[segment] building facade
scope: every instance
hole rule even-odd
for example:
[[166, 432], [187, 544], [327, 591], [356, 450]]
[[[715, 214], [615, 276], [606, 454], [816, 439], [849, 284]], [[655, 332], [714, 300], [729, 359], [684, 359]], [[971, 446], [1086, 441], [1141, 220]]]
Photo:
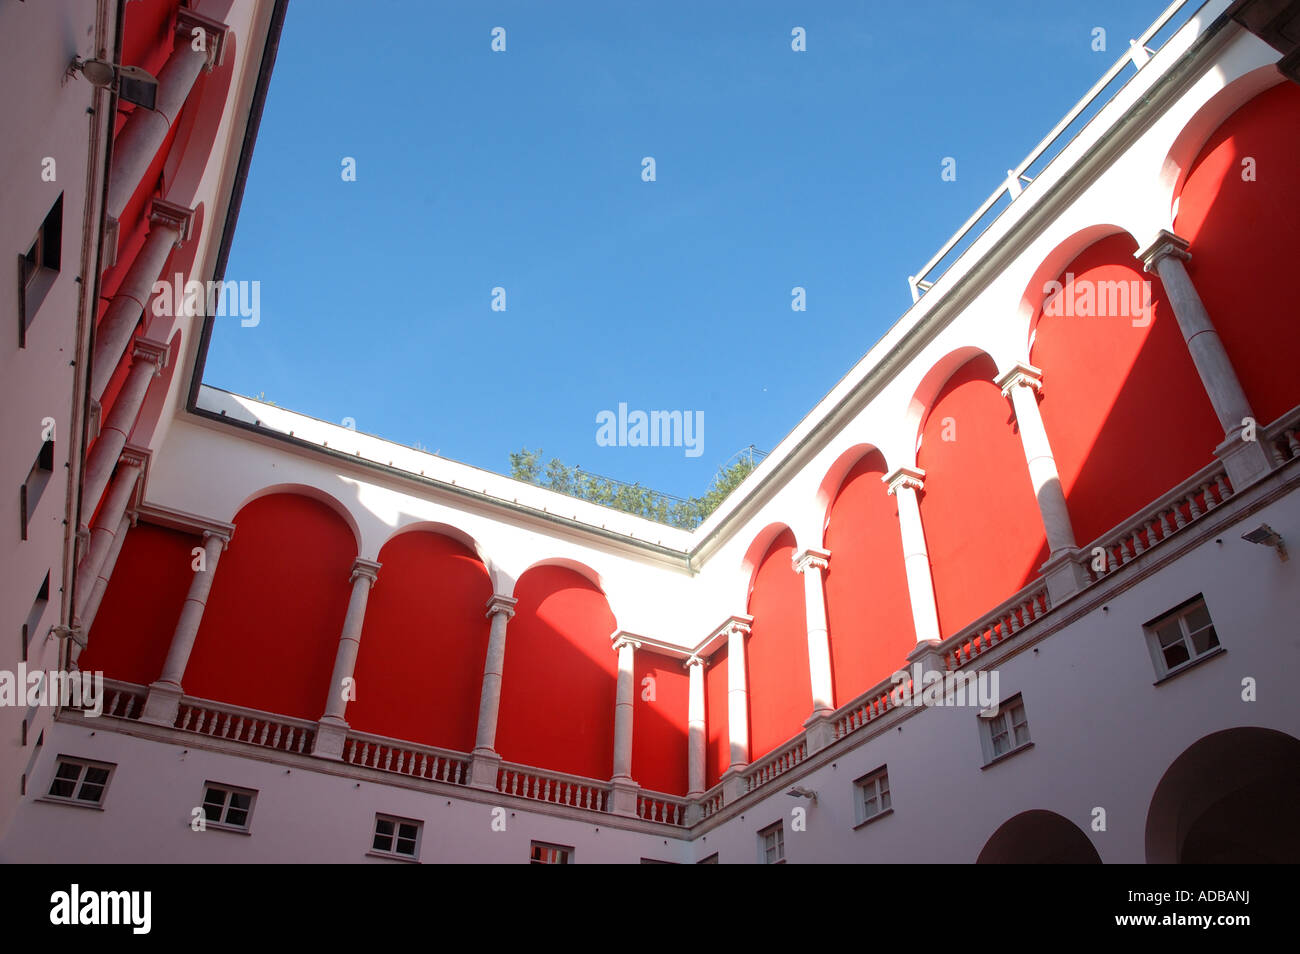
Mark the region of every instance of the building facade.
[[[26, 264], [0, 290], [19, 310], [19, 347], [5, 349], [4, 459], [21, 491], [4, 555], [5, 623], [23, 636], [10, 668], [104, 675], [103, 696], [55, 705], [4, 704], [0, 858], [7, 861], [864, 862], [1297, 860], [1300, 844], [1285, 821], [1300, 774], [1300, 710], [1286, 677], [1297, 661], [1297, 578], [1285, 544], [1300, 537], [1300, 384], [1290, 264], [1300, 246], [1299, 5], [1259, 2], [1175, 3], [910, 284], [914, 305], [696, 531], [664, 526], [201, 384], [204, 350], [215, 320], [182, 285], [221, 279], [285, 5], [241, 0], [67, 2], [0, 12], [7, 72], [50, 79], [7, 115], [24, 134], [6, 145], [3, 236]], [[158, 78], [154, 109], [94, 86], [73, 59], [139, 67]]]

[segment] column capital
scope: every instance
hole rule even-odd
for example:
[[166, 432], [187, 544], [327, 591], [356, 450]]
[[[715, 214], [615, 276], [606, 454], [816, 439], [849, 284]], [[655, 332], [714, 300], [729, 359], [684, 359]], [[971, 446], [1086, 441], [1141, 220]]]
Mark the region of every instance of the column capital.
[[1182, 261], [1189, 261], [1191, 257], [1188, 240], [1169, 231], [1162, 229], [1149, 244], [1135, 253], [1135, 257], [1143, 262], [1145, 272], [1154, 272], [1160, 260], [1167, 256], [1172, 256]]
[[143, 448], [133, 445], [125, 445], [119, 457], [119, 462], [122, 466], [139, 468], [143, 472], [148, 465], [151, 458], [151, 453], [147, 448]]
[[378, 562], [361, 558], [357, 558], [352, 567], [349, 582], [353, 582], [360, 577], [366, 578], [372, 585], [376, 582], [378, 572], [381, 566]]
[[179, 36], [178, 43], [191, 44], [194, 37], [194, 29], [201, 29], [205, 35], [204, 42], [207, 54], [205, 70], [210, 71], [215, 67], [221, 65], [225, 54], [225, 41], [229, 26], [214, 19], [206, 17], [187, 7], [181, 7], [178, 11], [175, 30]]
[[923, 469], [910, 467], [900, 466], [881, 478], [886, 485], [887, 494], [896, 495], [899, 489], [908, 489], [919, 492], [923, 490], [926, 473]]
[[823, 571], [829, 567], [830, 551], [820, 548], [809, 547], [792, 555], [792, 567], [796, 573], [802, 574], [809, 566]]
[[168, 351], [168, 346], [164, 343], [141, 336], [134, 339], [132, 350], [132, 358], [137, 361], [154, 363], [155, 367], [154, 377], [159, 376], [167, 365]]
[[517, 603], [517, 599], [499, 594], [495, 594], [487, 600], [485, 616], [490, 617], [502, 613], [506, 615], [507, 619], [512, 618], [515, 614], [515, 607]]
[[636, 650], [641, 649], [641, 643], [638, 637], [633, 634], [624, 632], [619, 632], [614, 635], [612, 645], [612, 649], [618, 651], [626, 646]]
[[220, 541], [221, 551], [225, 551], [229, 544], [232, 533], [218, 530], [204, 530], [201, 535], [205, 545], [211, 540], [215, 540]]
[[178, 237], [173, 245], [179, 246], [190, 238], [195, 210], [187, 207], [158, 198], [153, 198], [149, 212], [149, 221], [151, 226], [171, 227], [177, 230]]
[[703, 667], [707, 661], [699, 654], [693, 653], [684, 660], [682, 664], [684, 668], [690, 669], [692, 667]]
[[1026, 387], [1031, 389], [1035, 392], [1041, 392], [1043, 383], [1041, 370], [1029, 364], [1017, 361], [1005, 372], [994, 380], [1004, 396], [1010, 397], [1012, 389], [1019, 387]]
[[736, 632], [745, 637], [750, 634], [753, 621], [752, 616], [738, 614], [730, 617], [717, 627], [706, 641], [706, 645], [718, 638], [728, 638]]

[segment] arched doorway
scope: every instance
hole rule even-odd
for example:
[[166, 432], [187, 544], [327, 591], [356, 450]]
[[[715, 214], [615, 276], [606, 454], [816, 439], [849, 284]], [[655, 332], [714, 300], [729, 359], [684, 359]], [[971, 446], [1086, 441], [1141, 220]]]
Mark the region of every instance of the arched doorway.
[[985, 845], [977, 859], [978, 864], [1101, 864], [1100, 857], [1087, 835], [1073, 822], [1054, 812], [1043, 810], [1030, 810], [1015, 816], [999, 827]]
[[1300, 785], [1300, 740], [1280, 731], [1255, 727], [1228, 729], [1205, 736], [1185, 750], [1165, 771], [1151, 800], [1146, 823], [1146, 856], [1149, 863], [1295, 863], [1300, 860], [1300, 834], [1294, 826], [1295, 794]]

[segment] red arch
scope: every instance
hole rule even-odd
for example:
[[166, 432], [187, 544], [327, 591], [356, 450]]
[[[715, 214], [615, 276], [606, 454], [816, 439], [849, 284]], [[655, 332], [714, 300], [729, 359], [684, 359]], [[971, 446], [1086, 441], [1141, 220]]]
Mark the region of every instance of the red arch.
[[473, 748], [490, 623], [484, 613], [493, 589], [486, 567], [469, 547], [441, 534], [417, 531], [396, 535], [380, 550], [378, 577], [369, 597], [355, 671], [357, 697], [347, 705], [347, 722], [360, 731], [467, 752]]
[[617, 625], [605, 596], [597, 586], [573, 570], [558, 566], [539, 566], [524, 572], [515, 588], [516, 614], [508, 625], [496, 749], [506, 761], [604, 780], [612, 776], [613, 730], [617, 659], [610, 642]]
[[923, 425], [918, 464], [926, 473], [920, 508], [929, 554], [941, 634], [948, 637], [998, 605], [1035, 577], [1047, 554], [1044, 531], [1010, 404], [993, 381], [998, 372], [991, 358], [983, 354], [964, 363], [944, 384]]
[[348, 580], [357, 551], [352, 531], [338, 514], [322, 502], [299, 494], [277, 493], [257, 498], [243, 507], [235, 517], [236, 532], [220, 561], [183, 684], [187, 694], [311, 720], [321, 717], [351, 591]]
[[1072, 274], [1075, 289], [1104, 288], [1103, 282], [1121, 282], [1131, 289], [1151, 280], [1150, 322], [1139, 307], [1117, 308], [1118, 314], [1096, 317], [1069, 314], [1075, 308], [1053, 308], [1065, 314], [1036, 315], [1030, 361], [1044, 373], [1040, 411], [1053, 451], [1078, 544], [1084, 548], [1208, 463], [1223, 436], [1157, 278], [1143, 272], [1134, 254], [1138, 246], [1131, 236], [1119, 233], [1092, 244], [1069, 263], [1057, 280], [1064, 286], [1066, 273]]
[[[1175, 230], [1189, 241], [1192, 257], [1188, 270], [1219, 334], [1260, 424], [1268, 424], [1300, 403], [1300, 382], [1295, 371], [1295, 356], [1300, 347], [1300, 323], [1296, 322], [1293, 283], [1296, 250], [1300, 247], [1300, 97], [1300, 87], [1284, 82], [1256, 96], [1235, 112], [1210, 137], [1192, 165], [1180, 195]], [[1243, 180], [1243, 159], [1254, 159], [1255, 181]]]
[[896, 499], [888, 494], [881, 478], [888, 472], [886, 462], [878, 450], [872, 450], [857, 461], [844, 477], [829, 510], [825, 539], [831, 557], [825, 580], [829, 634], [836, 703], [843, 704], [903, 667], [908, 653], [916, 643], [902, 549]]
[[788, 529], [778, 535], [768, 548], [756, 571], [747, 611], [754, 619], [746, 648], [749, 706], [751, 760], [756, 760], [798, 734], [812, 711], [812, 701], [807, 642], [807, 627], [802, 579], [791, 566], [796, 544], [793, 533]]

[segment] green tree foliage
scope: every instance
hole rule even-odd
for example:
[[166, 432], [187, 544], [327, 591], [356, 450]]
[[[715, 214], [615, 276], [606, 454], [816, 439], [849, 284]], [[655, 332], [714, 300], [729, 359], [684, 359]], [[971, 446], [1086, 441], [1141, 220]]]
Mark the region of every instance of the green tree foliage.
[[693, 529], [703, 522], [757, 466], [752, 455], [738, 460], [718, 473], [703, 496], [683, 499], [647, 488], [570, 468], [556, 457], [544, 463], [541, 450], [524, 449], [510, 455], [511, 477], [597, 504], [683, 529]]

